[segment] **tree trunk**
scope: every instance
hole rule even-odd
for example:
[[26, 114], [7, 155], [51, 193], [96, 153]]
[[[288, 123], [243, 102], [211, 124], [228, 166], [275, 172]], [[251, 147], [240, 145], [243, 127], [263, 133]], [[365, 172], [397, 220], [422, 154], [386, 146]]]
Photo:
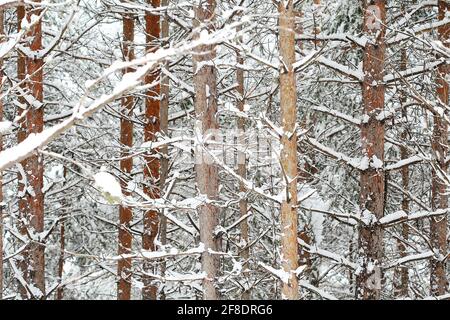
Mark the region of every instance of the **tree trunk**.
[[[239, 131], [238, 142], [239, 147], [237, 156], [238, 162], [238, 174], [244, 179], [246, 179], [247, 173], [246, 153], [243, 150], [246, 143], [245, 131], [246, 129], [246, 123], [245, 118], [239, 117], [237, 121], [238, 133]], [[236, 61], [238, 65], [236, 72], [237, 88], [238, 99], [237, 104], [239, 111], [244, 112], [245, 99], [244, 72], [241, 66], [244, 64], [244, 58], [238, 50], [237, 52], [237, 57]], [[244, 262], [242, 267], [245, 271], [248, 267], [248, 262], [250, 253], [250, 249], [248, 248], [249, 242], [249, 229], [247, 219], [243, 219], [240, 224], [241, 242], [244, 247], [241, 253], [241, 256]], [[248, 213], [248, 205], [247, 200], [244, 196], [247, 190], [242, 182], [239, 185], [240, 198], [242, 197], [239, 202], [239, 209], [241, 218]], [[249, 289], [242, 292], [242, 300], [249, 300], [251, 296], [251, 290]], [[241, 32], [241, 28], [239, 25], [237, 32]], [[242, 44], [242, 35], [239, 40]]]
[[[29, 225], [29, 234], [37, 235], [44, 231], [44, 207], [43, 176], [44, 170], [43, 155], [35, 154], [27, 158], [25, 170], [27, 177], [28, 188], [26, 197], [28, 204], [29, 216], [26, 220]], [[26, 73], [29, 78], [27, 82], [29, 92], [36, 101], [35, 105], [28, 105], [28, 111], [26, 115], [27, 129], [27, 135], [39, 133], [43, 131], [44, 125], [44, 111], [41, 105], [43, 101], [43, 60], [37, 55], [33, 57], [26, 57]], [[45, 247], [40, 243], [34, 241], [29, 244], [29, 254], [28, 258], [29, 268], [29, 283], [40, 290], [41, 294], [38, 296], [34, 294], [34, 299], [45, 299]], [[42, 49], [42, 35], [41, 20], [31, 28], [28, 35], [31, 37], [29, 48], [32, 53]], [[30, 8], [26, 15], [29, 22], [32, 14], [39, 15], [42, 10], [35, 8]]]
[[[26, 197], [26, 175], [23, 175], [27, 166], [28, 159], [25, 159], [18, 164], [23, 168], [18, 173], [18, 198], [19, 196], [18, 204], [19, 212], [18, 229], [22, 235], [27, 235], [27, 225], [25, 222], [29, 214], [28, 203]], [[17, 134], [17, 142], [20, 143], [24, 141], [27, 136], [27, 127], [25, 115], [26, 109], [26, 100], [22, 94], [17, 98], [20, 105], [18, 112], [18, 115], [20, 119]], [[26, 89], [26, 85], [24, 81], [26, 72], [26, 62], [24, 54], [18, 49], [17, 56], [17, 76], [20, 83], [20, 88], [23, 93]], [[24, 280], [28, 282], [28, 248], [25, 248], [22, 252], [17, 264]], [[25, 16], [25, 7], [22, 5], [17, 7], [17, 28], [19, 33], [21, 29], [21, 23]], [[24, 299], [28, 298], [29, 296], [28, 290], [18, 281], [18, 289], [20, 296]]]
[[[408, 297], [408, 289], [409, 281], [408, 268], [404, 266], [400, 266], [394, 270], [394, 297]], [[397, 249], [401, 258], [405, 257], [407, 255], [406, 246], [404, 241], [408, 241], [409, 233], [409, 226], [406, 222], [401, 225], [401, 236], [403, 241], [397, 240]], [[401, 169], [402, 183], [403, 190], [408, 191], [409, 187], [409, 166], [405, 166]], [[401, 51], [401, 57], [400, 70], [403, 71], [407, 69], [407, 56], [406, 49], [402, 48]], [[409, 197], [405, 194], [403, 194], [402, 203], [402, 210], [407, 213], [409, 213]], [[401, 145], [400, 150], [401, 160], [407, 159], [409, 155], [407, 147]], [[401, 139], [404, 144], [407, 139], [407, 131], [405, 127], [401, 134]], [[406, 94], [402, 93], [401, 102], [404, 107], [407, 100]], [[402, 115], [403, 119], [407, 120], [407, 111], [402, 108]]]
[[[147, 92], [147, 96], [145, 101], [146, 113], [146, 122], [144, 130], [144, 141], [156, 141], [156, 135], [160, 130], [160, 85], [159, 83]], [[146, 162], [144, 170], [144, 180], [145, 178], [144, 192], [151, 198], [155, 199], [160, 197], [160, 189], [159, 185], [161, 164], [156, 151], [146, 155]], [[148, 210], [144, 215], [144, 220], [143, 249], [152, 251], [156, 250], [154, 242], [157, 236], [159, 227], [159, 213], [155, 210]], [[159, 15], [154, 15], [146, 11], [145, 17], [146, 25], [146, 40], [149, 52], [154, 51], [159, 47], [160, 33], [160, 19]], [[152, 278], [144, 274], [143, 279], [144, 287], [142, 290], [142, 296], [144, 300], [156, 300], [157, 288], [152, 282]], [[160, 80], [160, 68], [146, 76], [146, 84], [154, 83]], [[156, 271], [151, 262], [144, 262], [144, 272], [149, 273]], [[156, 8], [160, 7], [160, 0], [148, 0], [149, 4]]]
[[[372, 42], [367, 44], [364, 50], [363, 64], [364, 80], [362, 85], [363, 105], [363, 113], [370, 120], [361, 126], [361, 135], [363, 156], [367, 156], [371, 165], [368, 169], [361, 172], [360, 181], [361, 190], [360, 195], [360, 205], [363, 217], [370, 219], [372, 215], [377, 219], [383, 218], [385, 203], [385, 174], [383, 169], [384, 163], [384, 136], [385, 130], [383, 122], [377, 120], [376, 116], [384, 109], [385, 89], [383, 81], [385, 62], [385, 33], [386, 9], [384, 0], [376, 0], [370, 2], [366, 0], [364, 7], [365, 12], [364, 23], [364, 33]], [[380, 225], [359, 225], [359, 261], [361, 269], [357, 275], [356, 282], [356, 298], [361, 299], [379, 299], [381, 290], [381, 263], [383, 252], [383, 230]], [[383, 165], [371, 166], [375, 163], [379, 164], [380, 160]]]
[[[216, 117], [217, 109], [217, 80], [216, 69], [213, 63], [216, 53], [215, 45], [200, 45], [194, 51], [193, 58], [194, 62], [195, 108], [196, 119], [195, 132], [195, 138], [200, 144], [208, 132], [218, 129], [218, 125]], [[201, 257], [202, 269], [207, 275], [203, 282], [204, 300], [215, 300], [219, 298], [219, 293], [215, 285], [215, 279], [218, 275], [219, 263], [218, 257], [209, 253], [208, 250], [218, 251], [220, 247], [220, 239], [213, 234], [219, 223], [219, 208], [211, 202], [198, 207], [200, 231], [200, 240], [205, 246], [205, 251]], [[207, 197], [208, 201], [218, 200], [218, 168], [199, 146], [195, 151], [196, 161], [196, 178], [199, 194]], [[198, 5], [194, 7], [195, 12], [194, 25], [196, 38], [199, 37], [200, 29], [211, 30], [211, 25], [215, 20], [216, 0], [200, 0]], [[207, 139], [214, 140], [213, 135]], [[205, 142], [205, 148], [209, 148]]]
[[[123, 196], [129, 195], [127, 188], [127, 182], [133, 166], [133, 159], [131, 156], [130, 151], [133, 145], [133, 123], [131, 119], [133, 115], [134, 100], [133, 96], [129, 95], [122, 98], [121, 105], [122, 105], [120, 125], [120, 139], [122, 150], [120, 165], [120, 169], [124, 176], [121, 182]], [[120, 224], [118, 238], [119, 236], [118, 255], [129, 254], [132, 249], [132, 235], [130, 231], [130, 224], [132, 221], [133, 213], [131, 208], [121, 205], [119, 209], [119, 220]], [[131, 271], [132, 263], [131, 259], [122, 259], [118, 261], [118, 275], [117, 300], [130, 300], [131, 296]], [[125, 61], [130, 61], [134, 59], [134, 15], [125, 13], [123, 17], [123, 53]], [[125, 74], [134, 70], [131, 68], [123, 70]]]
[[[65, 255], [65, 219], [60, 220], [60, 254], [58, 258], [58, 277], [59, 285], [56, 292], [56, 300], [62, 300], [64, 296], [64, 287], [61, 285], [63, 280], [64, 267]], [[65, 214], [65, 210], [62, 212]]]
[[[361, 135], [363, 155], [367, 157], [371, 165], [368, 169], [361, 172], [361, 183], [360, 204], [363, 217], [369, 218], [373, 216], [377, 219], [383, 218], [385, 202], [385, 174], [383, 168], [373, 168], [372, 164], [380, 161], [384, 164], [384, 123], [377, 120], [376, 117], [384, 108], [385, 87], [383, 82], [385, 59], [385, 39], [386, 4], [384, 0], [376, 0], [371, 2], [365, 1], [364, 32], [374, 42], [367, 44], [364, 50], [364, 60], [363, 64], [364, 78], [362, 86], [364, 115], [369, 117], [369, 121], [361, 126]], [[361, 269], [356, 278], [356, 294], [358, 299], [379, 299], [381, 290], [381, 270], [380, 266], [383, 255], [383, 230], [380, 225], [359, 225], [359, 248]]]
[[[431, 259], [430, 282], [430, 291], [431, 295], [443, 295], [446, 291], [448, 287], [448, 282], [446, 274], [446, 265], [445, 258], [447, 254], [447, 233], [448, 217], [446, 215], [431, 218], [430, 231], [430, 241], [435, 251], [439, 253], [439, 257], [435, 257]], [[447, 173], [448, 166], [446, 162], [446, 158], [448, 153], [448, 124], [440, 115], [434, 115], [434, 124], [432, 142], [432, 148], [436, 158], [436, 165], [443, 174]], [[432, 210], [448, 208], [447, 186], [439, 177], [439, 175], [433, 167], [432, 178]], [[443, 64], [438, 68], [437, 89], [438, 98], [442, 104], [448, 105], [449, 101], [449, 85], [446, 80], [449, 70], [448, 64]], [[439, 40], [449, 48], [448, 42], [450, 30], [450, 25], [447, 24], [439, 28]], [[450, 5], [447, 1], [439, 0], [438, 4], [439, 8], [439, 20], [443, 20], [450, 9]]]
[[[65, 231], [65, 221], [70, 209], [69, 210], [69, 205], [68, 201], [65, 197], [62, 201], [62, 210], [61, 212], [62, 218], [60, 222], [60, 251], [58, 259], [58, 283], [59, 285], [56, 291], [56, 300], [63, 300], [64, 296], [64, 286], [62, 286], [63, 281], [64, 267], [66, 257], [65, 252], [65, 240], [66, 236]], [[64, 177], [64, 181], [67, 181], [67, 168], [68, 167], [64, 166], [63, 173]]]
[[297, 277], [294, 272], [298, 267], [297, 226], [298, 226], [297, 207], [297, 181], [298, 177], [297, 166], [298, 162], [297, 157], [297, 136], [296, 132], [297, 110], [297, 102], [296, 79], [293, 64], [295, 61], [295, 19], [292, 0], [279, 2], [278, 8], [279, 16], [279, 41], [280, 55], [284, 66], [280, 72], [280, 95], [281, 123], [284, 134], [281, 139], [282, 149], [281, 156], [282, 178], [286, 185], [286, 193], [281, 205], [281, 256], [283, 269], [290, 275], [288, 283], [283, 283], [282, 290], [282, 298], [293, 300], [298, 299], [299, 294]]
[[[169, 77], [161, 75], [161, 88], [160, 117], [160, 131], [166, 136], [168, 136], [168, 126], [169, 104], [170, 84]], [[160, 188], [163, 191], [168, 174], [169, 166], [168, 149], [167, 144], [161, 148], [161, 165]], [[165, 216], [161, 216], [160, 225], [160, 240], [162, 245], [167, 245], [167, 219]], [[166, 15], [161, 23], [161, 38], [168, 42], [168, 38], [170, 34], [169, 25], [169, 19]], [[164, 276], [166, 272], [166, 261], [164, 260], [161, 264], [161, 275]], [[167, 7], [168, 4], [168, 0], [161, 0], [161, 7]], [[161, 301], [166, 299], [164, 290], [161, 290], [160, 297]], [[165, 63], [165, 69], [169, 68], [170, 63]]]

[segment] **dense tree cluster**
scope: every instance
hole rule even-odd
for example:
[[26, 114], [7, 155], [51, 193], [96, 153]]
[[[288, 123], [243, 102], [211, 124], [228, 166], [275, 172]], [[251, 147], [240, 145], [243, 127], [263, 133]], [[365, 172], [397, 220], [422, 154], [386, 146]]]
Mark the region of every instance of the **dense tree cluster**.
[[446, 0], [96, 0], [0, 0], [0, 259], [0, 299], [426, 299], [449, 299], [449, 162], [450, 2]]

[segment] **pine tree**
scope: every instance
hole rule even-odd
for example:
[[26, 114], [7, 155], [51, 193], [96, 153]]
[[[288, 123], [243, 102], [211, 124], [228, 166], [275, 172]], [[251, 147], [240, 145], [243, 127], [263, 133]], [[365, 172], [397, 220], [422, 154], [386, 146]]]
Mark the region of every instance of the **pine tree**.
[[361, 299], [379, 299], [381, 290], [381, 264], [383, 257], [383, 231], [382, 226], [370, 223], [374, 219], [380, 219], [384, 216], [385, 195], [384, 150], [385, 130], [384, 123], [376, 118], [384, 110], [385, 88], [383, 81], [385, 66], [385, 60], [386, 4], [384, 0], [376, 0], [374, 1], [365, 1], [364, 8], [364, 33], [370, 40], [364, 48], [363, 59], [363, 65], [364, 79], [362, 85], [363, 107], [363, 113], [369, 120], [361, 125], [361, 138], [363, 155], [368, 158], [369, 167], [361, 171], [360, 180], [361, 191], [360, 196], [360, 205], [362, 212], [362, 216], [367, 223], [359, 226], [359, 251], [361, 255], [359, 262], [362, 270], [357, 275], [357, 297]]
[[[131, 118], [133, 114], [134, 104], [134, 99], [131, 94], [122, 98], [121, 105], [122, 106], [120, 124], [120, 140], [122, 148], [120, 167], [123, 177], [121, 182], [122, 186], [122, 193], [125, 197], [130, 194], [127, 190], [127, 186], [133, 166], [133, 160], [131, 150], [133, 143], [133, 123]], [[119, 241], [118, 254], [129, 254], [132, 249], [132, 235], [130, 230], [130, 226], [133, 217], [133, 213], [131, 208], [121, 205], [119, 209], [119, 221], [120, 225], [118, 235]], [[118, 292], [117, 296], [119, 300], [129, 300], [131, 297], [131, 259], [128, 258], [119, 260], [118, 265]], [[123, 55], [125, 61], [130, 61], [134, 59], [134, 21], [135, 17], [131, 14], [125, 13], [123, 17]], [[132, 72], [132, 68], [124, 70], [124, 73]]]
[[281, 124], [283, 131], [281, 142], [282, 148], [281, 157], [282, 179], [285, 185], [285, 194], [281, 206], [281, 255], [283, 270], [289, 274], [289, 279], [288, 283], [283, 283], [282, 290], [282, 298], [294, 300], [299, 298], [298, 281], [295, 272], [298, 267], [297, 228], [298, 223], [297, 216], [297, 183], [298, 177], [297, 166], [298, 162], [297, 155], [297, 135], [296, 131], [297, 113], [297, 93], [295, 75], [293, 64], [295, 60], [295, 20], [293, 4], [292, 0], [286, 2], [280, 1], [278, 5], [279, 19], [279, 44], [281, 60], [280, 83], [280, 94]]
[[[238, 161], [238, 173], [243, 179], [247, 179], [247, 167], [246, 154], [243, 150], [246, 143], [245, 135], [246, 129], [246, 119], [240, 116], [237, 121], [237, 126], [239, 134], [237, 142], [239, 146], [237, 157]], [[237, 53], [236, 62], [238, 66], [236, 70], [237, 92], [237, 105], [239, 111], [244, 112], [245, 102], [245, 94], [244, 71], [242, 67], [244, 64], [244, 58], [238, 49]], [[245, 246], [241, 253], [242, 259], [245, 261], [243, 265], [244, 271], [248, 266], [248, 261], [250, 257], [249, 240], [249, 226], [246, 218], [244, 218], [240, 224], [240, 232], [241, 242]], [[248, 203], [246, 198], [244, 198], [247, 190], [242, 182], [239, 182], [239, 190], [241, 198], [239, 202], [239, 209], [241, 218], [244, 217], [248, 214]], [[242, 294], [242, 300], [248, 300], [251, 296], [251, 290], [245, 290]], [[239, 26], [236, 32], [240, 32], [242, 28]], [[239, 37], [239, 42], [242, 43], [242, 37]]]
[[[448, 123], [442, 116], [436, 113], [433, 116], [434, 123], [432, 141], [432, 147], [434, 155], [436, 159], [436, 163], [433, 167], [432, 180], [432, 210], [445, 209], [448, 207], [447, 183], [441, 179], [441, 175], [446, 175], [448, 171], [447, 157], [448, 153]], [[436, 217], [431, 217], [430, 234], [430, 242], [437, 255], [431, 259], [431, 271], [430, 286], [432, 295], [442, 295], [446, 292], [448, 285], [446, 263], [446, 256], [448, 255], [447, 242], [448, 215]], [[449, 66], [445, 63], [438, 68], [437, 89], [437, 93], [440, 105], [447, 106], [449, 102], [449, 85], [446, 78], [449, 73]], [[439, 40], [447, 47], [449, 47], [448, 38], [449, 40], [450, 24], [442, 25], [438, 30]], [[441, 0], [438, 2], [439, 20], [443, 21], [450, 10], [450, 5], [447, 1]]]
[[[144, 141], [156, 141], [157, 135], [160, 131], [161, 120], [160, 115], [161, 106], [160, 93], [160, 67], [147, 76], [145, 82], [148, 84], [155, 84], [146, 92], [145, 107], [145, 116]], [[153, 152], [146, 155], [146, 161], [144, 169], [144, 177], [145, 181], [144, 190], [147, 195], [151, 198], [156, 199], [160, 197], [160, 190], [159, 183], [161, 171], [161, 162], [158, 154]], [[159, 212], [155, 210], [149, 210], [144, 213], [144, 232], [142, 241], [143, 245], [143, 249], [152, 251], [156, 250], [155, 241], [159, 230], [160, 224]], [[147, 11], [145, 15], [145, 24], [146, 40], [149, 52], [155, 51], [159, 46], [161, 29], [160, 22], [160, 16]], [[152, 282], [152, 277], [143, 275], [144, 285], [142, 292], [143, 300], [156, 300], [157, 288]], [[160, 8], [160, 0], [148, 0], [148, 3], [154, 8]], [[144, 272], [150, 272], [154, 269], [149, 262], [144, 262]]]
[[[161, 74], [161, 87], [160, 91], [161, 95], [160, 110], [160, 125], [161, 133], [165, 136], [169, 136], [169, 110], [170, 102], [169, 98], [170, 92], [170, 84], [169, 77]], [[164, 190], [169, 173], [169, 150], [167, 144], [160, 149], [161, 159], [160, 190]], [[169, 43], [170, 29], [169, 19], [167, 13], [161, 23], [161, 37], [166, 43], [165, 47], [167, 47], [167, 43]], [[160, 229], [159, 233], [160, 237], [160, 241], [162, 245], [167, 245], [167, 219], [163, 214], [160, 219]], [[162, 260], [161, 267], [161, 275], [164, 276], [166, 272], [166, 262]], [[161, 0], [161, 7], [167, 7], [169, 3], [168, 0]], [[161, 292], [161, 300], [165, 300], [165, 294], [163, 289]], [[170, 63], [166, 62], [163, 68], [170, 69]]]
[[[25, 55], [18, 49], [17, 56], [17, 76], [22, 95], [21, 93], [18, 98], [19, 105], [18, 116], [20, 120], [18, 122], [19, 127], [17, 133], [17, 143], [23, 142], [27, 136], [26, 117], [26, 102], [23, 93], [26, 89], [25, 80], [26, 68]], [[26, 159], [17, 164], [21, 170], [18, 171], [18, 202], [19, 212], [18, 229], [24, 236], [27, 232], [27, 220], [29, 216], [29, 212], [28, 203], [26, 197], [27, 189], [26, 191], [27, 178], [25, 171], [28, 159]], [[21, 254], [21, 258], [17, 263], [24, 281], [28, 281], [28, 250], [24, 249]], [[25, 17], [25, 5], [19, 5], [16, 12], [17, 18], [17, 30], [19, 33], [22, 29], [22, 22]], [[19, 292], [22, 298], [25, 299], [29, 297], [29, 293], [25, 285], [18, 279], [18, 283]]]
[[[18, 100], [25, 109], [21, 113], [22, 118], [18, 134], [18, 141], [22, 142], [27, 136], [41, 132], [44, 128], [43, 92], [43, 61], [38, 52], [42, 47], [42, 35], [41, 22], [39, 19], [31, 28], [28, 34], [29, 40], [27, 45], [31, 54], [19, 53], [18, 60], [18, 77], [21, 82], [22, 96]], [[34, 154], [21, 163], [22, 171], [19, 176], [19, 192], [22, 192], [24, 199], [20, 201], [19, 206], [21, 218], [19, 229], [24, 236], [32, 235], [36, 236], [44, 231], [44, 208], [43, 175], [44, 169], [43, 156], [39, 154]], [[20, 292], [23, 298], [45, 299], [45, 248], [39, 239], [31, 239], [22, 253], [22, 259], [19, 264], [23, 279], [28, 283], [26, 284], [19, 281]], [[19, 6], [17, 12], [19, 27], [23, 19], [29, 22], [31, 21], [31, 15], [40, 15], [41, 11], [38, 6], [31, 6], [27, 7]], [[28, 94], [28, 101], [23, 97]], [[30, 289], [31, 286], [38, 290]]]
[[[218, 257], [209, 251], [219, 251], [221, 241], [213, 234], [219, 223], [220, 209], [212, 202], [218, 200], [218, 191], [219, 185], [218, 168], [209, 157], [207, 150], [203, 150], [203, 146], [199, 145], [195, 150], [196, 162], [195, 168], [197, 185], [200, 195], [206, 196], [207, 201], [198, 208], [200, 232], [200, 241], [205, 245], [205, 251], [201, 256], [202, 269], [206, 274], [203, 284], [203, 299], [208, 300], [214, 300], [219, 298], [219, 293], [215, 285], [215, 280], [218, 275], [219, 263]], [[213, 140], [215, 136], [210, 133], [219, 128], [216, 116], [217, 110], [217, 78], [214, 60], [216, 56], [215, 45], [199, 45], [193, 55], [194, 63], [195, 109], [196, 121], [194, 134], [198, 144], [204, 144], [204, 139]], [[216, 0], [200, 0], [195, 7], [194, 28], [195, 38], [199, 38], [200, 32], [212, 30], [212, 25], [215, 19]], [[204, 149], [211, 149], [206, 144]]]
[[[395, 269], [394, 278], [394, 294], [398, 297], [404, 297], [408, 296], [408, 285], [409, 279], [408, 268], [402, 266]], [[401, 225], [401, 233], [402, 239], [397, 239], [397, 247], [401, 258], [406, 257], [407, 251], [405, 241], [408, 241], [409, 233], [409, 226], [406, 222]], [[405, 191], [408, 191], [409, 187], [409, 166], [405, 165], [401, 170], [402, 182], [402, 186]], [[407, 58], [406, 49], [402, 48], [401, 52], [400, 70], [404, 72], [407, 68]], [[409, 213], [410, 209], [410, 201], [407, 195], [403, 194], [402, 199], [401, 208], [405, 213]], [[405, 160], [410, 156], [406, 146], [402, 145], [400, 148], [400, 152], [401, 160]], [[408, 133], [405, 127], [401, 134], [402, 141], [407, 141]], [[400, 104], [405, 105], [407, 101], [405, 94], [402, 94]], [[402, 117], [407, 120], [407, 114], [406, 109], [402, 109]]]

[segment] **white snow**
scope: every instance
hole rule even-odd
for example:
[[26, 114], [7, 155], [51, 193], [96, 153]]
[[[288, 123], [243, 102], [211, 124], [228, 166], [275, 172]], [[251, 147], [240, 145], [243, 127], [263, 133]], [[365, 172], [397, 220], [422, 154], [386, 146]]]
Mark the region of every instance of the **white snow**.
[[46, 176], [51, 180], [54, 182], [60, 182], [64, 181], [64, 167], [62, 164], [58, 164], [53, 166], [46, 172]]
[[291, 274], [282, 269], [276, 269], [270, 266], [265, 264], [262, 262], [258, 262], [258, 264], [271, 273], [280, 279], [283, 283], [288, 284], [291, 277]]
[[12, 126], [13, 128], [12, 122], [8, 121], [1, 121], [0, 124], [0, 135], [4, 135], [10, 133], [12, 130]]
[[338, 152], [324, 145], [317, 140], [313, 138], [308, 138], [308, 142], [319, 150], [330, 156], [339, 160], [343, 161], [352, 167], [359, 170], [367, 170], [369, 167], [369, 161], [368, 157], [354, 158], [352, 158], [340, 152]]
[[364, 80], [364, 75], [362, 71], [361, 70], [357, 70], [351, 69], [348, 67], [337, 62], [336, 62], [322, 56], [317, 58], [317, 61], [322, 64], [344, 75], [348, 76], [357, 80], [361, 82]]
[[102, 194], [107, 201], [112, 204], [116, 204], [120, 203], [123, 197], [121, 186], [119, 182], [114, 176], [107, 172], [105, 168], [103, 167], [94, 175], [94, 179], [95, 185], [102, 193]]
[[406, 159], [401, 160], [391, 165], [386, 166], [386, 168], [384, 169], [388, 170], [386, 171], [399, 169], [405, 166], [420, 162], [424, 160], [424, 157], [418, 155], [414, 155]]
[[383, 167], [383, 161], [379, 159], [376, 155], [373, 155], [372, 158], [371, 163], [371, 167], [377, 169], [382, 169]]
[[384, 224], [388, 224], [394, 222], [392, 221], [397, 221], [406, 218], [408, 218], [408, 214], [405, 211], [402, 210], [386, 215], [380, 219], [379, 218], [379, 223]]

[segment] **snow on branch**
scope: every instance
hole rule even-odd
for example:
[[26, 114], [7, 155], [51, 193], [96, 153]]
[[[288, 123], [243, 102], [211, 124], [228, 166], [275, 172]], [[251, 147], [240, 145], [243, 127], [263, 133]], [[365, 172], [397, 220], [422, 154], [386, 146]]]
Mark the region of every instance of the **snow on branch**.
[[321, 50], [317, 51], [313, 51], [308, 54], [302, 59], [296, 62], [292, 65], [294, 70], [297, 72], [299, 72], [301, 71], [311, 64], [318, 56], [321, 52]]
[[195, 90], [193, 87], [177, 77], [172, 73], [168, 70], [166, 68], [162, 67], [161, 69], [162, 73], [171, 79], [177, 86], [185, 91], [190, 94], [195, 95]]
[[401, 160], [393, 164], [386, 166], [385, 169], [387, 171], [397, 170], [403, 168], [403, 167], [418, 163], [425, 161], [429, 161], [430, 159], [417, 155], [415, 155], [405, 159]]
[[406, 190], [405, 191], [402, 187], [391, 180], [389, 182], [388, 180], [388, 185], [396, 189], [409, 199], [415, 203], [420, 207], [426, 211], [431, 211], [428, 206], [423, 203], [420, 199], [413, 195], [410, 191]]
[[405, 13], [401, 12], [397, 17], [399, 16], [402, 18], [394, 24], [390, 29], [400, 27], [409, 21], [415, 13], [424, 8], [427, 7], [437, 6], [438, 4], [438, 0], [423, 0], [419, 3], [414, 5], [410, 5], [407, 7], [412, 7], [410, 11]]
[[245, 46], [239, 46], [231, 42], [227, 41], [223, 43], [229, 47], [237, 51], [238, 51], [242, 52], [244, 56], [252, 59], [275, 70], [279, 70], [280, 63], [275, 64], [251, 52], [250, 48], [249, 48]]
[[313, 110], [328, 114], [336, 117], [350, 123], [358, 126], [361, 125], [361, 120], [340, 112], [336, 110], [333, 110], [323, 106], [313, 106], [312, 108]]
[[414, 212], [409, 214], [402, 210], [386, 215], [378, 220], [379, 223], [384, 226], [391, 226], [400, 223], [410, 221], [438, 216], [446, 215], [450, 211], [447, 209], [439, 209], [435, 211], [420, 211]]
[[443, 295], [437, 296], [429, 296], [424, 298], [423, 300], [450, 300], [450, 293], [448, 293]]
[[348, 225], [353, 226], [357, 225], [358, 223], [365, 224], [364, 220], [359, 217], [359, 216], [352, 214], [346, 213], [332, 212], [315, 208], [307, 207], [300, 205], [298, 207], [304, 210], [318, 213], [325, 214], [340, 221], [340, 222]]
[[207, 276], [206, 272], [202, 272], [195, 274], [182, 274], [171, 271], [169, 271], [167, 275], [162, 276], [154, 273], [143, 272], [141, 273], [152, 278], [153, 279], [159, 280], [165, 282], [187, 282], [200, 281], [206, 278], [207, 278]]
[[26, 158], [35, 150], [43, 147], [77, 123], [93, 114], [107, 104], [119, 99], [122, 95], [135, 89], [143, 82], [145, 75], [159, 64], [173, 57], [188, 53], [200, 45], [215, 44], [222, 42], [235, 36], [234, 28], [240, 23], [231, 24], [223, 29], [211, 34], [204, 35], [197, 40], [182, 43], [176, 46], [165, 49], [160, 49], [143, 57], [128, 62], [118, 61], [105, 70], [102, 76], [92, 81], [88, 81], [86, 86], [88, 91], [100, 83], [110, 75], [127, 68], [138, 67], [135, 72], [124, 74], [121, 81], [117, 84], [109, 94], [105, 94], [95, 100], [89, 106], [83, 106], [86, 96], [82, 97], [75, 107], [72, 116], [59, 124], [49, 128], [37, 134], [31, 134], [22, 142], [15, 146], [8, 148], [0, 153], [0, 172], [12, 166], [16, 163]]
[[322, 56], [317, 58], [317, 62], [344, 75], [356, 80], [362, 83], [364, 79], [364, 75], [362, 71], [350, 69], [350, 68], [346, 66]]
[[276, 269], [270, 266], [265, 264], [262, 262], [258, 262], [258, 266], [259, 265], [262, 267], [267, 271], [282, 281], [283, 283], [288, 284], [290, 279], [292, 275], [288, 272], [282, 269]]
[[367, 170], [369, 166], [369, 162], [367, 157], [359, 158], [352, 158], [344, 154], [334, 150], [320, 143], [320, 142], [313, 138], [308, 137], [306, 140], [310, 145], [325, 154], [333, 158], [343, 162], [357, 170]]
[[29, 22], [25, 19], [22, 20], [21, 25], [21, 30], [15, 34], [11, 36], [9, 40], [0, 44], [0, 59], [2, 59], [8, 55], [15, 47], [19, 45], [19, 44], [25, 36], [31, 29], [34, 26], [39, 22], [45, 13], [44, 10], [39, 16], [35, 15], [31, 15], [31, 22]]
[[201, 146], [203, 149], [213, 160], [213, 161], [229, 174], [240, 182], [246, 190], [251, 191], [255, 193], [276, 203], [281, 204], [282, 202], [280, 198], [267, 193], [262, 189], [258, 187], [252, 182], [248, 180], [243, 178], [231, 168], [221, 161], [220, 162], [219, 158], [202, 145]]
[[432, 70], [439, 66], [443, 64], [447, 64], [450, 62], [444, 59], [440, 59], [431, 63], [426, 63], [422, 66], [413, 67], [403, 71], [397, 72], [395, 74], [391, 74], [384, 76], [384, 82], [386, 83], [390, 83], [396, 81], [400, 79], [409, 77], [421, 74], [428, 71]]
[[434, 253], [431, 251], [427, 251], [427, 252], [416, 254], [406, 256], [396, 260], [393, 262], [382, 268], [385, 270], [400, 266], [405, 264], [408, 263], [421, 260], [428, 259], [434, 256]]
[[312, 246], [306, 243], [306, 242], [299, 238], [297, 238], [297, 240], [298, 244], [305, 248], [310, 254], [315, 254], [333, 261], [346, 267], [353, 270], [356, 270], [358, 266], [356, 263], [352, 262], [346, 258], [342, 256], [326, 250], [315, 247], [317, 246]]
[[20, 6], [18, 5], [23, 5], [27, 4], [36, 6], [45, 7], [50, 7], [63, 6], [67, 5], [67, 2], [57, 3], [53, 3], [49, 1], [38, 2], [30, 0], [0, 0], [0, 9], [5, 9]]
[[414, 27], [409, 30], [404, 31], [400, 31], [398, 30], [392, 31], [387, 34], [387, 39], [393, 32], [398, 32], [398, 34], [387, 41], [387, 45], [392, 45], [405, 40], [416, 37], [422, 33], [429, 31], [448, 24], [450, 23], [450, 17], [449, 19], [448, 17], [444, 19], [439, 21]]
[[312, 34], [300, 34], [296, 35], [296, 39], [298, 40], [317, 41], [332, 41], [347, 42], [354, 43], [359, 46], [364, 48], [369, 40], [365, 37], [358, 37], [354, 35], [341, 33], [336, 34], [325, 35], [319, 34], [316, 35]]
[[338, 300], [337, 298], [330, 294], [315, 286], [314, 286], [308, 282], [303, 280], [300, 280], [298, 285], [310, 291], [315, 293], [323, 298], [327, 300]]
[[17, 279], [20, 284], [26, 289], [28, 298], [40, 299], [44, 296], [43, 292], [32, 284], [27, 282], [23, 276], [22, 271], [18, 269], [18, 268], [15, 264], [15, 263], [12, 258], [9, 262], [12, 270], [14, 278]]
[[198, 247], [186, 250], [187, 251], [179, 251], [178, 249], [174, 248], [169, 249], [169, 251], [158, 251], [142, 250], [136, 253], [125, 254], [109, 257], [105, 257], [104, 260], [116, 261], [121, 260], [133, 258], [135, 259], [154, 260], [162, 259], [171, 257], [171, 258], [183, 256], [196, 255], [201, 254], [205, 252], [205, 247], [203, 243], [200, 243]]
[[48, 45], [43, 49], [36, 52], [34, 52], [34, 56], [41, 59], [46, 57], [58, 44], [61, 40], [64, 34], [67, 30], [70, 24], [73, 20], [78, 8], [77, 6], [74, 6], [71, 11], [63, 26], [59, 31], [58, 33], [53, 39], [49, 45]]
[[[169, 9], [168, 8], [167, 6], [161, 6], [155, 7], [148, 5], [141, 5], [126, 1], [123, 1], [113, 0], [114, 6], [119, 7], [126, 9], [128, 13], [130, 10], [134, 10], [137, 12], [146, 12], [154, 14], [160, 14], [165, 12]], [[181, 7], [183, 6], [187, 6], [187, 2], [186, 4], [179, 4], [177, 5]]]

